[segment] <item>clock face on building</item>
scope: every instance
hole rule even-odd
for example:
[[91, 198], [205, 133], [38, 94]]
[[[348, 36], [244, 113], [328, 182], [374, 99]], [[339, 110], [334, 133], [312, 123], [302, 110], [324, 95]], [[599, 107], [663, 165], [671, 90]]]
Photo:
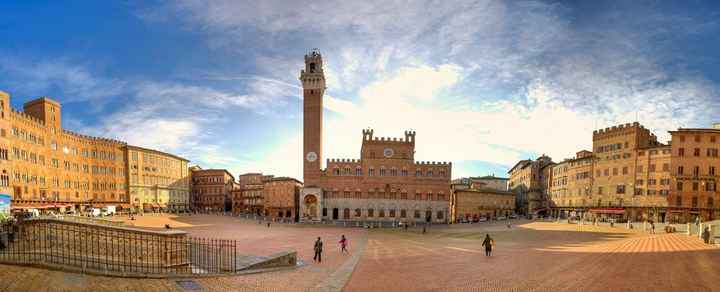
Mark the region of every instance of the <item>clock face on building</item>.
[[315, 162], [313, 161], [317, 160], [317, 154], [314, 152], [308, 152], [306, 156], [307, 161], [311, 162]]
[[394, 151], [390, 148], [385, 148], [383, 152], [384, 156], [387, 158], [389, 158], [393, 156], [394, 155]]

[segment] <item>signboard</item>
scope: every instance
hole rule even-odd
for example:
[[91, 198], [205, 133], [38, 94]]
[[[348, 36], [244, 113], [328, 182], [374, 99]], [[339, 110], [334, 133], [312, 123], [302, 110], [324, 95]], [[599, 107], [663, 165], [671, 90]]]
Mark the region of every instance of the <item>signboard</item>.
[[0, 213], [10, 213], [11, 209], [11, 196], [6, 194], [0, 194]]

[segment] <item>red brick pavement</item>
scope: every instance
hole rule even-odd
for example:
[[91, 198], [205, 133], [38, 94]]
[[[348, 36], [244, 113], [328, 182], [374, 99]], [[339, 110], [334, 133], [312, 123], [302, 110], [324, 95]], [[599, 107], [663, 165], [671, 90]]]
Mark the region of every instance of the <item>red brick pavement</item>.
[[[338, 228], [322, 226], [293, 226], [274, 224], [269, 228], [256, 222], [224, 217], [194, 216], [190, 218], [140, 218], [136, 225], [160, 227], [168, 222], [196, 236], [236, 239], [243, 242], [246, 253], [264, 255], [286, 249], [297, 249], [300, 258], [310, 264], [298, 269], [250, 275], [195, 279], [207, 291], [309, 291], [332, 275], [349, 257], [339, 254], [335, 239], [345, 233], [353, 243], [367, 236], [368, 242], [364, 253], [344, 290], [349, 291], [658, 291], [711, 291], [720, 285], [719, 254], [716, 248], [702, 244], [697, 238], [678, 234], [651, 235], [617, 228], [546, 223], [527, 223], [509, 230], [503, 225], [485, 224], [432, 229], [425, 236], [418, 230], [372, 230], [369, 234], [363, 229]], [[0, 291], [180, 291], [174, 280], [128, 279], [100, 277], [23, 267], [0, 265]], [[325, 261], [321, 264], [312, 264], [312, 243], [317, 235], [324, 237], [326, 246]], [[485, 257], [480, 242], [487, 231], [498, 241], [492, 257]]]
[[[344, 291], [595, 291], [711, 291], [720, 287], [720, 254], [716, 248], [705, 245], [696, 238], [678, 234], [651, 235], [615, 228], [578, 226], [553, 223], [532, 223], [510, 230], [499, 226], [483, 227], [462, 227], [437, 230], [425, 235], [419, 234], [404, 235], [397, 232], [377, 231], [371, 232], [365, 254]], [[492, 257], [485, 257], [480, 242], [487, 229], [498, 243]], [[580, 227], [587, 232], [576, 232]]]
[[[187, 217], [147, 216], [139, 217], [133, 222], [136, 227], [150, 227], [159, 228], [168, 223], [175, 228], [185, 230], [192, 236], [228, 239], [236, 239], [241, 246], [239, 253], [262, 256], [285, 250], [297, 250], [298, 258], [307, 264], [297, 269], [250, 275], [231, 276], [215, 278], [200, 278], [195, 280], [207, 291], [309, 291], [327, 278], [347, 260], [350, 256], [340, 254], [337, 242], [343, 233], [350, 239], [350, 250], [353, 251], [353, 242], [361, 240], [367, 235], [364, 229], [315, 226], [272, 224], [270, 228], [255, 221], [209, 215], [199, 215]], [[180, 291], [175, 279], [128, 279], [93, 276], [17, 266], [0, 265], [0, 291], [173, 291]], [[313, 263], [313, 244], [317, 236], [322, 236], [325, 246], [322, 264]]]

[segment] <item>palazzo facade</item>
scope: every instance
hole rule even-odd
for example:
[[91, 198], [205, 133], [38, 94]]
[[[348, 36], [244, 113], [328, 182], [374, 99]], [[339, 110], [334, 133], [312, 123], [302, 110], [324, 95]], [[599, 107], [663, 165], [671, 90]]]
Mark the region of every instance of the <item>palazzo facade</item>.
[[303, 159], [304, 186], [300, 196], [300, 220], [305, 222], [314, 221], [336, 221], [402, 223], [447, 223], [449, 219], [450, 182], [452, 165], [447, 162], [423, 162], [415, 161], [415, 131], [405, 131], [404, 137], [397, 138], [375, 137], [372, 129], [362, 130], [362, 140], [359, 159], [326, 159], [326, 168], [322, 168], [322, 156], [323, 97], [325, 86], [322, 57], [317, 51], [313, 51], [305, 56], [305, 69], [301, 71], [300, 78], [303, 88], [303, 128], [304, 132]]

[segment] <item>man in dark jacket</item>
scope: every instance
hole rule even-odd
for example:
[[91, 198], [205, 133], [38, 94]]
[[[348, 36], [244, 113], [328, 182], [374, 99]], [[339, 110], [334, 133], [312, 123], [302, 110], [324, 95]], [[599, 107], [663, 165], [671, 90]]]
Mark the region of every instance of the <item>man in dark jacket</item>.
[[481, 245], [485, 247], [485, 250], [486, 256], [490, 256], [494, 245], [494, 240], [488, 235], [490, 234], [486, 234], [486, 237]]
[[322, 248], [323, 244], [320, 237], [318, 237], [314, 245], [315, 256], [314, 256], [313, 260], [318, 262], [322, 262], [321, 261]]
[[703, 231], [702, 232], [702, 238], [705, 243], [708, 244], [710, 243], [710, 232], [709, 227], [705, 227]]

